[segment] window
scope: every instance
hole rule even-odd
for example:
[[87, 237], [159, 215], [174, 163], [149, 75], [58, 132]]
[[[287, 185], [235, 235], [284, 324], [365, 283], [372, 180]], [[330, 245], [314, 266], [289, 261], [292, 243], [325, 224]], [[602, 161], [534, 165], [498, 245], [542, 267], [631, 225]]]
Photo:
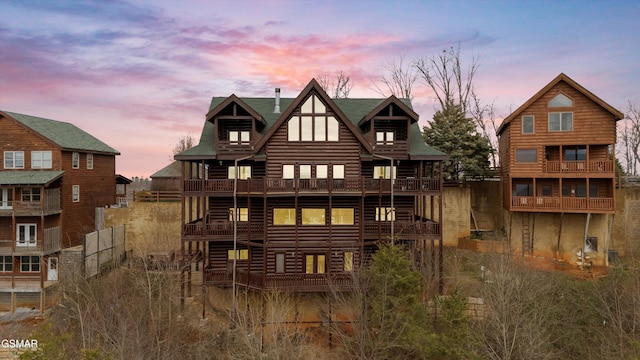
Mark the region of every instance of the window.
[[565, 197], [570, 197], [572, 194], [572, 190], [570, 185], [566, 185], [566, 184], [562, 186], [562, 196]]
[[565, 148], [565, 160], [568, 161], [586, 161], [586, 148], [574, 147], [576, 148]]
[[376, 221], [395, 221], [395, 208], [387, 207], [376, 207], [376, 211], [375, 218]]
[[326, 179], [328, 176], [328, 165], [316, 165], [316, 178], [319, 179]]
[[334, 225], [354, 225], [354, 208], [333, 208], [331, 211], [331, 223]]
[[515, 192], [514, 196], [533, 196], [533, 188], [532, 184], [524, 184], [520, 183], [515, 185]]
[[339, 141], [339, 125], [337, 120], [332, 116], [326, 115], [326, 107], [316, 95], [312, 95], [301, 105], [301, 115], [291, 117], [287, 123], [288, 141]]
[[[236, 219], [239, 222], [247, 222], [248, 220], [248, 208], [237, 208], [238, 212], [238, 215]], [[229, 208], [229, 221], [233, 221], [233, 218], [234, 208]]]
[[21, 189], [22, 197], [22, 201], [25, 202], [40, 202], [41, 198], [40, 188], [23, 188]]
[[589, 187], [589, 197], [595, 198], [599, 196], [598, 189], [598, 185], [596, 184], [590, 184]]
[[230, 143], [234, 145], [237, 145], [250, 143], [250, 131], [229, 131], [229, 135], [228, 135]]
[[276, 273], [285, 273], [285, 253], [276, 253]]
[[572, 131], [573, 129], [572, 119], [573, 113], [571, 112], [554, 112], [549, 114], [548, 131]]
[[18, 224], [16, 232], [16, 246], [35, 246], [37, 238], [37, 224]]
[[378, 144], [389, 145], [393, 145], [394, 139], [394, 132], [392, 131], [379, 131], [381, 132], [376, 132], [376, 143]]
[[[238, 179], [242, 180], [246, 180], [251, 178], [251, 166], [250, 166], [244, 165], [246, 166], [238, 166], [238, 175], [239, 173]], [[235, 167], [233, 166], [229, 166], [228, 169], [228, 179], [234, 179], [236, 178], [235, 173]]]
[[316, 254], [318, 255], [305, 255], [305, 272], [308, 274], [312, 274], [314, 273], [321, 274], [325, 273], [325, 255]]
[[40, 260], [38, 256], [21, 256], [21, 272], [39, 272], [40, 270]]
[[0, 188], [0, 209], [12, 209], [12, 203], [13, 189], [9, 188]]
[[550, 185], [542, 185], [541, 190], [541, 195], [547, 197], [552, 196], [552, 186]]
[[80, 200], [80, 186], [78, 185], [73, 185], [72, 188], [72, 201], [75, 202], [79, 202]]
[[72, 155], [72, 168], [75, 169], [79, 169], [80, 157], [79, 153], [77, 152], [73, 152]]
[[300, 179], [310, 179], [311, 177], [311, 165], [301, 165], [299, 166], [300, 174]]
[[283, 173], [282, 178], [285, 179], [294, 179], [295, 175], [295, 169], [294, 165], [283, 165]]
[[575, 197], [586, 197], [586, 184], [576, 184], [575, 187]]
[[343, 268], [344, 272], [351, 272], [353, 271], [353, 267], [354, 253], [350, 251], [348, 251], [343, 253]]
[[522, 119], [522, 133], [525, 134], [533, 134], [534, 132], [534, 117], [533, 115], [529, 115], [527, 116], [523, 116]]
[[32, 169], [48, 169], [52, 168], [52, 151], [31, 151], [31, 165]]
[[[391, 166], [374, 166], [373, 178], [376, 179], [390, 179], [391, 177]], [[394, 165], [393, 170], [393, 176], [395, 180], [397, 174], [396, 172], [396, 168]]]
[[302, 220], [302, 225], [326, 225], [325, 214], [326, 213], [325, 209], [304, 208], [301, 210]]
[[296, 210], [293, 208], [274, 208], [273, 213], [273, 225], [296, 225]]
[[[235, 252], [236, 256], [236, 260], [248, 260], [248, 253], [249, 255], [248, 249], [237, 249]], [[234, 258], [234, 250], [228, 250], [228, 260], [233, 260]]]
[[537, 150], [535, 149], [516, 149], [516, 162], [519, 163], [533, 163], [537, 162]]
[[87, 154], [87, 169], [93, 169], [93, 154]]
[[561, 93], [557, 95], [554, 98], [548, 102], [548, 107], [552, 108], [555, 107], [572, 107], [573, 105], [573, 100], [572, 100], [563, 94]]
[[24, 151], [4, 151], [4, 169], [20, 169], [24, 168]]
[[344, 179], [345, 175], [345, 169], [344, 165], [333, 165], [332, 172], [333, 170], [333, 179]]
[[12, 260], [12, 256], [0, 256], [0, 272], [10, 272], [13, 270], [12, 265], [13, 265]]

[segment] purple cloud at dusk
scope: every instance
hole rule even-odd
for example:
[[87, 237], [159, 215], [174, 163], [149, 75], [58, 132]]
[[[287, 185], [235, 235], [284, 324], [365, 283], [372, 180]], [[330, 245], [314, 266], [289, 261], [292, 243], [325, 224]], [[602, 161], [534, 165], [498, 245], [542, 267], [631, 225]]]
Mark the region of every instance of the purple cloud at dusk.
[[[273, 96], [274, 88], [280, 86], [285, 97], [295, 97], [312, 77], [344, 71], [354, 84], [350, 97], [380, 97], [373, 89], [373, 81], [379, 77], [385, 63], [404, 57], [405, 63], [431, 56], [459, 43], [465, 62], [477, 55], [481, 64], [474, 83], [478, 94], [485, 103], [494, 103], [500, 118], [509, 114], [562, 71], [622, 112], [629, 100], [640, 106], [640, 21], [640, 4], [634, 1], [349, 1], [164, 1], [142, 0], [90, 1], [8, 1], [0, 2], [0, 109], [74, 123], [121, 152], [117, 160], [117, 172], [127, 176], [147, 176], [171, 162], [171, 148], [183, 134], [198, 137], [212, 96]], [[413, 104], [424, 126], [435, 112], [434, 96], [421, 79], [415, 84]]]

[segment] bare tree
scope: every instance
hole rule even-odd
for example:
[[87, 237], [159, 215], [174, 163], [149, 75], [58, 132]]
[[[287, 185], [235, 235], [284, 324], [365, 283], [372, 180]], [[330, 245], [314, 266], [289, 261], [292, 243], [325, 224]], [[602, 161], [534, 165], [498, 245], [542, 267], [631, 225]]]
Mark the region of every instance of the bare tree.
[[447, 50], [443, 50], [438, 56], [433, 56], [429, 58], [422, 58], [417, 60], [416, 65], [422, 77], [433, 91], [442, 109], [444, 109], [451, 104], [457, 104], [461, 105], [465, 113], [468, 112], [471, 95], [473, 91], [473, 85], [474, 77], [480, 65], [478, 57], [473, 56], [469, 67], [465, 70], [462, 65], [460, 55], [460, 45], [458, 44], [457, 48], [452, 47]]
[[192, 148], [195, 144], [195, 138], [190, 134], [186, 134], [188, 135], [184, 135], [179, 138], [177, 143], [173, 146], [172, 151], [172, 155], [175, 155], [180, 153], [188, 149]]
[[626, 171], [628, 175], [638, 175], [638, 168], [640, 164], [640, 109], [636, 105], [629, 101], [626, 117], [621, 123], [621, 127], [619, 131]]
[[350, 77], [345, 74], [341, 69], [340, 72], [335, 75], [327, 73], [323, 73], [317, 77], [317, 80], [320, 85], [330, 97], [335, 98], [348, 98], [353, 85], [350, 81]]
[[498, 166], [498, 161], [497, 157], [498, 153], [498, 146], [496, 134], [497, 132], [497, 127], [495, 123], [495, 108], [494, 103], [488, 104], [483, 104], [474, 90], [472, 90], [469, 114], [476, 123], [477, 127], [481, 130], [483, 136], [489, 140], [491, 164], [494, 167]]
[[373, 90], [382, 96], [388, 96], [393, 95], [399, 98], [404, 98], [413, 100], [413, 87], [418, 77], [418, 71], [414, 64], [404, 64], [404, 56], [400, 56], [398, 61], [387, 60], [385, 64], [383, 65], [380, 77], [375, 81], [373, 81]]

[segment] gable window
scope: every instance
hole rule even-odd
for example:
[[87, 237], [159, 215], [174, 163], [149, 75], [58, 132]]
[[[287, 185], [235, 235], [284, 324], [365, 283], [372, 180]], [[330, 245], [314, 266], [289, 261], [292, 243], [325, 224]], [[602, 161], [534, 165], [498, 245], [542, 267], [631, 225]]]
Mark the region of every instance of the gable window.
[[39, 272], [40, 270], [40, 258], [37, 256], [21, 256], [21, 272]]
[[[251, 166], [245, 165], [243, 166], [238, 166], [238, 179], [242, 180], [246, 180], [251, 178]], [[228, 169], [228, 179], [235, 179], [236, 177], [235, 167], [233, 166], [229, 166]]]
[[40, 188], [23, 188], [21, 189], [22, 197], [22, 202], [40, 202], [41, 198]]
[[17, 224], [16, 237], [16, 246], [35, 246], [37, 239], [37, 224]]
[[236, 145], [246, 144], [250, 142], [250, 131], [229, 131], [229, 140], [231, 144]]
[[325, 262], [326, 256], [319, 254], [312, 255], [305, 255], [305, 274], [321, 274], [325, 273], [326, 266]]
[[72, 155], [72, 168], [75, 169], [79, 169], [80, 157], [79, 153], [77, 152], [73, 152]]
[[[238, 214], [236, 218], [237, 222], [247, 222], [248, 220], [248, 208], [237, 208]], [[233, 221], [233, 218], [234, 208], [229, 208], [229, 221]]]
[[93, 169], [94, 161], [93, 163], [94, 157], [93, 159], [93, 154], [87, 154], [87, 169]]
[[[249, 254], [248, 249], [237, 249], [235, 252], [235, 259], [238, 260], [248, 260]], [[228, 250], [228, 260], [233, 260], [234, 258], [234, 250]]]
[[537, 162], [537, 149], [516, 149], [516, 162], [519, 163], [533, 163]]
[[11, 272], [13, 269], [12, 264], [13, 266], [12, 260], [12, 256], [0, 256], [0, 272]]
[[394, 139], [394, 132], [392, 131], [379, 131], [381, 132], [376, 132], [376, 142], [377, 144], [388, 145], [393, 145]]
[[296, 212], [295, 208], [273, 208], [273, 225], [296, 225]]
[[73, 185], [72, 188], [72, 201], [75, 202], [79, 202], [80, 200], [80, 186], [78, 185]]
[[573, 100], [561, 93], [560, 93], [550, 100], [548, 104], [548, 107], [552, 108], [557, 107], [572, 107], [573, 105]]
[[[376, 179], [390, 179], [391, 177], [391, 166], [374, 166], [373, 178]], [[393, 170], [393, 174], [394, 180], [396, 177], [396, 170], [394, 165]]]
[[387, 207], [376, 207], [375, 221], [395, 221], [395, 208]]
[[32, 169], [48, 169], [52, 168], [52, 151], [31, 151], [31, 165]]
[[353, 271], [353, 267], [354, 253], [351, 251], [347, 251], [343, 253], [343, 268], [344, 272], [351, 272]]
[[327, 115], [325, 106], [322, 102], [316, 95], [312, 95], [301, 105], [301, 115], [291, 117], [287, 123], [287, 127], [288, 141], [339, 141], [339, 124], [335, 117]]
[[553, 112], [548, 115], [549, 119], [548, 124], [548, 131], [573, 131], [573, 112]]
[[24, 168], [24, 151], [4, 151], [4, 169], [20, 169]]
[[534, 117], [533, 115], [529, 115], [527, 116], [523, 116], [522, 119], [522, 134], [533, 134], [534, 132]]
[[326, 215], [325, 209], [319, 208], [303, 208], [301, 211], [302, 225], [325, 225], [326, 223], [325, 217]]

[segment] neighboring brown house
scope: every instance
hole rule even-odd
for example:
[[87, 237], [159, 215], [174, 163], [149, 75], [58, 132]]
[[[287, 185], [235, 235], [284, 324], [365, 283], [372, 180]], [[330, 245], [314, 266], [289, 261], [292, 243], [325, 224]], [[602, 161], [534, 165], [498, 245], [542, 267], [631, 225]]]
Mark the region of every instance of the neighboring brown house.
[[0, 178], [0, 309], [20, 302], [19, 296], [40, 300], [44, 286], [57, 281], [59, 255], [60, 249], [82, 244], [82, 235], [95, 230], [95, 208], [114, 204], [116, 187], [115, 158], [117, 151], [72, 124], [20, 114], [0, 111], [0, 154], [2, 161]]
[[181, 164], [179, 161], [175, 161], [159, 170], [150, 176], [151, 180], [151, 191], [180, 191], [181, 189], [180, 185], [182, 178], [182, 173]]
[[434, 242], [442, 242], [442, 163], [448, 156], [424, 143], [418, 124], [418, 116], [407, 101], [393, 96], [385, 99], [331, 99], [314, 79], [296, 98], [281, 98], [277, 88], [275, 98], [240, 98], [234, 95], [213, 98], [199, 144], [175, 156], [183, 165], [183, 252], [205, 249], [204, 284], [230, 286], [235, 278], [237, 285], [257, 290], [272, 289], [303, 292], [322, 291], [351, 286], [351, 272], [368, 262], [380, 243], [393, 240], [425, 253], [434, 248]]
[[[613, 214], [615, 210], [615, 162], [616, 122], [624, 117], [622, 113], [564, 74], [560, 74], [504, 120], [498, 130], [503, 187], [504, 208], [523, 217], [522, 237], [524, 254], [534, 250], [534, 228], [540, 226], [526, 216], [544, 213], [569, 214], [588, 214], [584, 234], [580, 234], [578, 241], [582, 242], [589, 231], [589, 220], [592, 214]], [[560, 226], [557, 231], [562, 232], [563, 218], [559, 216]], [[555, 250], [560, 251], [560, 233]]]

